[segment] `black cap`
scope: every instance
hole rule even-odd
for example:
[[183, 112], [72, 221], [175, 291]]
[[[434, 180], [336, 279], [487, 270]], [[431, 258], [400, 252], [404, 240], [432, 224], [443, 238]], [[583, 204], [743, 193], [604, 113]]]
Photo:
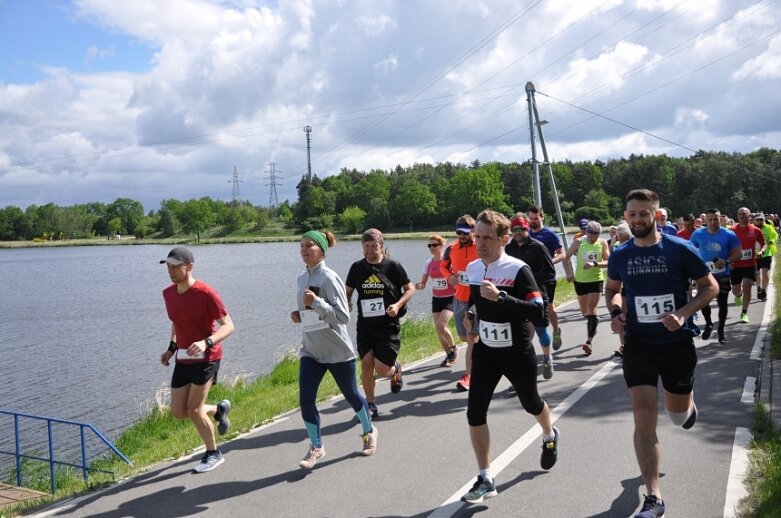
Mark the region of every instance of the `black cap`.
[[166, 259], [160, 260], [160, 264], [168, 263], [172, 265], [178, 265], [186, 263], [194, 263], [194, 258], [192, 252], [188, 249], [184, 247], [176, 247], [170, 251]]

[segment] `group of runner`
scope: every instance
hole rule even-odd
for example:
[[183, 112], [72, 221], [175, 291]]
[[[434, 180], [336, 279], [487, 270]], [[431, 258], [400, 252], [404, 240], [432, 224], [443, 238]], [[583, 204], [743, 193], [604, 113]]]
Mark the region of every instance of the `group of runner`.
[[[741, 322], [745, 322], [757, 269], [769, 268], [777, 235], [762, 213], [752, 215], [745, 207], [737, 212], [738, 223], [731, 229], [723, 228], [719, 210], [705, 211], [701, 229], [693, 216], [679, 230], [669, 223], [656, 193], [641, 188], [627, 194], [623, 221], [612, 230], [610, 242], [601, 237], [602, 227], [597, 221], [580, 220], [580, 231], [566, 251], [556, 233], [543, 225], [544, 212], [535, 206], [510, 218], [488, 209], [473, 218], [467, 214], [456, 220], [457, 239], [448, 247], [443, 236], [431, 235], [427, 243], [431, 256], [425, 263], [420, 281], [414, 285], [401, 264], [386, 254], [382, 232], [370, 228], [362, 234], [363, 258], [353, 263], [344, 282], [324, 261], [335, 240], [330, 232], [308, 231], [300, 239], [300, 253], [306, 269], [298, 276], [297, 307], [289, 316], [302, 330], [299, 388], [301, 413], [310, 443], [300, 466], [310, 470], [325, 454], [316, 402], [317, 389], [325, 373], [330, 371], [361, 424], [362, 454], [371, 456], [377, 449], [378, 428], [372, 423], [381, 415], [375, 399], [375, 376], [388, 377], [392, 394], [403, 389], [402, 368], [399, 361], [401, 318], [412, 295], [432, 282], [432, 312], [437, 338], [445, 353], [441, 366], [450, 368], [458, 363], [458, 348], [447, 324], [453, 316], [460, 341], [467, 343], [465, 373], [456, 381], [457, 390], [468, 391], [466, 419], [478, 468], [475, 484], [462, 499], [475, 504], [498, 494], [492, 475], [487, 410], [501, 376], [508, 378], [524, 410], [534, 416], [543, 430], [540, 466], [548, 471], [556, 464], [560, 431], [552, 425], [550, 409], [537, 391], [537, 356], [531, 341], [536, 333], [542, 348], [542, 378], [553, 377], [553, 353], [563, 345], [555, 304], [556, 264], [563, 263], [567, 279], [574, 282], [581, 313], [587, 322], [586, 339], [580, 347], [590, 356], [598, 324], [597, 308], [602, 294], [611, 315], [611, 329], [620, 335], [621, 345], [614, 356], [621, 360], [635, 419], [634, 446], [647, 494], [638, 518], [662, 516], [665, 508], [659, 485], [659, 445], [656, 436], [657, 382], [661, 377], [665, 407], [672, 422], [688, 430], [698, 418], [692, 393], [696, 355], [693, 338], [700, 333], [692, 317], [701, 310], [706, 324], [701, 336], [709, 339], [714, 327], [708, 302], [717, 296], [719, 310], [718, 339], [723, 342], [728, 293], [731, 289], [742, 309]], [[189, 250], [177, 246], [165, 260], [173, 284], [163, 292], [172, 326], [171, 344], [160, 360], [166, 365], [176, 355], [172, 386], [172, 414], [193, 420], [208, 450], [195, 471], [209, 471], [224, 461], [214, 441], [213, 417], [221, 434], [229, 429], [230, 401], [206, 406], [209, 388], [216, 380], [222, 350], [220, 342], [233, 332], [233, 324], [216, 291], [192, 277], [193, 257]], [[347, 330], [356, 293], [357, 342], [354, 346]], [[356, 358], [360, 359], [364, 397], [356, 385]], [[767, 287], [759, 273], [759, 299]]]

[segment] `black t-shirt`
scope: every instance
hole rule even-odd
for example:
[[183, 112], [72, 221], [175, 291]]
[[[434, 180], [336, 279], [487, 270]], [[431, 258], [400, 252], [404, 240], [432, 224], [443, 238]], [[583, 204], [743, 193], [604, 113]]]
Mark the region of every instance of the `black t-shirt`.
[[512, 238], [505, 247], [505, 252], [510, 256], [521, 260], [528, 264], [538, 285], [546, 284], [551, 282], [555, 282], [555, 276], [556, 272], [551, 257], [547, 248], [541, 241], [530, 237], [523, 245], [520, 245]]
[[370, 264], [365, 258], [355, 262], [351, 266], [345, 282], [346, 286], [355, 289], [358, 295], [357, 302], [359, 320], [368, 319], [372, 322], [398, 321], [398, 318], [390, 318], [385, 312], [388, 306], [397, 302], [402, 294], [402, 287], [408, 284], [410, 280], [405, 270], [400, 263], [385, 256], [379, 264]]

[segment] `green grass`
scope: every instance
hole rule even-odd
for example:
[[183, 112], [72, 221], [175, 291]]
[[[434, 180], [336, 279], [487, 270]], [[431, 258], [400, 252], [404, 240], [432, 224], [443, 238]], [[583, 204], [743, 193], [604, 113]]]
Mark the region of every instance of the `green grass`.
[[[290, 355], [283, 357], [271, 372], [252, 381], [238, 380], [230, 385], [220, 384], [213, 387], [208, 400], [213, 403], [228, 398], [236, 409], [231, 415], [231, 430], [225, 437], [218, 438], [218, 442], [223, 442], [271, 421], [276, 417], [298, 407], [298, 359]], [[114, 444], [134, 463], [131, 467], [111, 455], [92, 463], [93, 468], [114, 472], [117, 478], [123, 478], [148, 469], [152, 465], [178, 458], [201, 446], [202, 442], [190, 420], [177, 420], [165, 409], [155, 408], [145, 417], [123, 432]], [[411, 363], [443, 352], [430, 317], [408, 319], [403, 322], [401, 333], [402, 345], [398, 360], [403, 364]], [[79, 470], [57, 468], [57, 494], [32, 500], [4, 509], [5, 517], [94, 489], [101, 487], [113, 481], [113, 476], [98, 473], [90, 475], [85, 485]], [[327, 374], [319, 388], [318, 399], [323, 401], [340, 393], [331, 375]], [[34, 467], [35, 488], [49, 492], [48, 464]], [[574, 298], [574, 290], [571, 284], [561, 279], [557, 288], [557, 300], [561, 303]], [[451, 330], [456, 337], [454, 322], [450, 321]], [[15, 484], [15, 474], [8, 482]], [[30, 476], [25, 468], [23, 472], [26, 478]]]
[[[764, 518], [781, 518], [781, 429], [774, 425], [765, 406], [760, 403], [755, 406], [753, 429], [754, 437], [750, 446], [750, 470], [746, 480], [749, 494], [741, 503], [739, 511], [741, 517]], [[774, 320], [771, 325], [771, 344], [769, 354], [772, 359], [781, 359], [781, 305], [776, 300]], [[775, 286], [781, 286], [781, 268], [776, 267], [773, 272]], [[777, 254], [773, 260], [778, 261], [781, 256]]]

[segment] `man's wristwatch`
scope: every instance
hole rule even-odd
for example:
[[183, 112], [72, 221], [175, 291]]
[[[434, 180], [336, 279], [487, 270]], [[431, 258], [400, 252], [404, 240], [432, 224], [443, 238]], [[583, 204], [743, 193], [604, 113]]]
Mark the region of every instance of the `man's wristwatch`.
[[206, 339], [205, 337], [206, 349], [208, 349], [214, 346], [214, 341], [210, 338], [212, 337], [207, 337]]
[[501, 304], [504, 303], [508, 295], [506, 291], [502, 290], [500, 290], [497, 297], [497, 302]]

